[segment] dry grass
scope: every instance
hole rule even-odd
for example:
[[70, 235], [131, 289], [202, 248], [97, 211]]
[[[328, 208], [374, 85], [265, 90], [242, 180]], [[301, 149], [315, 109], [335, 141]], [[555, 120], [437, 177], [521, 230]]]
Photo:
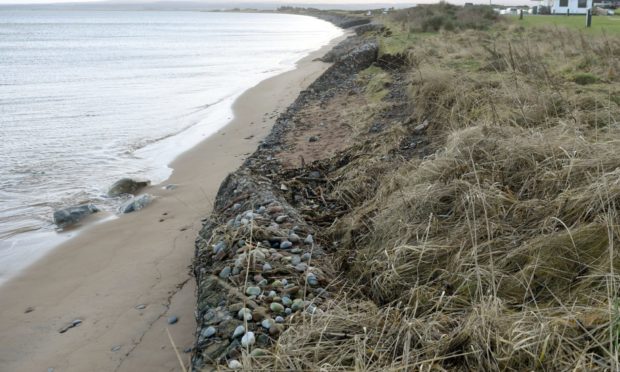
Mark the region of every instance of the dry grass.
[[[559, 29], [552, 35], [501, 25], [491, 30], [431, 35], [407, 47], [410, 65], [406, 75], [412, 107], [410, 122], [399, 122], [371, 141], [361, 138], [351, 151], [352, 160], [329, 176], [340, 181], [332, 195], [346, 201], [352, 211], [334, 224], [326, 234], [338, 245], [335, 255], [346, 280], [345, 289], [331, 298], [319, 315], [298, 317], [281, 337], [271, 355], [254, 360], [253, 369], [393, 371], [438, 370], [620, 370], [619, 254], [616, 248], [620, 241], [620, 125], [620, 40], [603, 35], [586, 39], [579, 33]], [[411, 133], [411, 126], [428, 119], [430, 125], [426, 132], [439, 150], [424, 159], [390, 156], [400, 141]], [[583, 74], [594, 76], [581, 86], [578, 80]]]

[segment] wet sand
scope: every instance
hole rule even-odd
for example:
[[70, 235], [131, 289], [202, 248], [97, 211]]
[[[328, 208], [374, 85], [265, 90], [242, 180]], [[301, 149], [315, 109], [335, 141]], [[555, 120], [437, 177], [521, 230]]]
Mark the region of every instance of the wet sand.
[[[189, 272], [194, 252], [194, 241], [201, 226], [201, 219], [210, 213], [219, 185], [227, 174], [235, 170], [267, 134], [274, 122], [275, 113], [283, 110], [315, 79], [330, 65], [313, 60], [323, 55], [346, 36], [342, 36], [298, 63], [297, 69], [265, 81], [244, 93], [233, 106], [235, 118], [224, 128], [175, 160], [171, 165], [175, 172], [165, 184], [179, 185], [175, 190], [164, 190], [160, 184], [144, 191], [156, 196], [155, 201], [144, 210], [102, 223], [87, 225], [79, 235], [57, 248], [16, 277], [0, 287], [0, 371], [73, 371], [175, 371], [181, 368], [166, 331], [167, 327], [186, 365], [190, 355], [182, 351], [192, 346], [194, 338], [195, 283]], [[82, 320], [81, 324], [60, 334], [59, 330], [76, 319]], [[167, 319], [171, 316], [179, 317], [176, 324], [168, 325]]]

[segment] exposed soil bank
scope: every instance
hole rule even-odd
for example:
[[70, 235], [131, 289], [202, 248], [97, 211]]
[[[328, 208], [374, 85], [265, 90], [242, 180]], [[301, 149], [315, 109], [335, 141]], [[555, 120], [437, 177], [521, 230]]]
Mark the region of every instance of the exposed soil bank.
[[[168, 183], [177, 184], [178, 188], [168, 191], [155, 186], [144, 190], [156, 197], [154, 203], [138, 213], [87, 228], [83, 233], [60, 247], [0, 288], [2, 303], [0, 310], [0, 369], [10, 371], [43, 371], [53, 367], [56, 371], [96, 371], [181, 370], [165, 330], [168, 326], [177, 346], [181, 351], [194, 345], [194, 284], [188, 272], [194, 253], [194, 241], [200, 227], [200, 219], [211, 211], [218, 187], [227, 174], [241, 165], [247, 155], [254, 150], [273, 124], [269, 114], [285, 109], [296, 97], [330, 65], [316, 60], [343, 39], [339, 38], [300, 62], [297, 69], [263, 82], [243, 95], [234, 105], [235, 118], [230, 124], [195, 148], [179, 157], [172, 165], [174, 172]], [[79, 318], [81, 323], [63, 333], [58, 331]], [[180, 319], [175, 325], [168, 325], [166, 317], [175, 315]]]
[[[299, 190], [286, 186], [301, 180], [317, 185], [326, 183], [322, 173], [312, 165], [305, 167], [305, 162], [325, 158], [344, 148], [351, 134], [340, 122], [332, 121], [323, 114], [337, 115], [337, 110], [322, 110], [336, 95], [349, 94], [354, 95], [355, 80], [358, 73], [372, 65], [377, 59], [378, 47], [375, 42], [355, 36], [340, 44], [330, 56], [336, 62], [306, 90], [302, 92], [292, 105], [279, 117], [272, 131], [259, 148], [238, 171], [226, 178], [218, 193], [213, 213], [206, 223], [196, 243], [195, 275], [198, 285], [198, 306], [196, 314], [199, 327], [193, 366], [197, 369], [223, 363], [232, 368], [242, 367], [239, 360], [245, 359], [245, 369], [259, 368], [248, 364], [243, 351], [251, 351], [252, 356], [265, 355], [277, 342], [278, 336], [297, 318], [320, 311], [323, 299], [330, 296], [335, 273], [329, 271], [329, 257], [324, 255], [326, 248], [313, 239], [314, 230], [303, 210], [291, 202]], [[322, 121], [316, 128], [316, 137], [307, 125], [315, 119]], [[302, 166], [281, 177], [288, 165]]]

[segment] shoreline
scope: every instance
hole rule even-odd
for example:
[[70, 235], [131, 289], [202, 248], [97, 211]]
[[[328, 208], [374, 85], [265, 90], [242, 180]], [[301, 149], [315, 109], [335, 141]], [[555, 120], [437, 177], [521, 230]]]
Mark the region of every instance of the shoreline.
[[[223, 179], [242, 164], [269, 132], [277, 115], [266, 116], [283, 110], [331, 64], [315, 61], [350, 34], [346, 33], [299, 61], [295, 69], [265, 80], [241, 95], [233, 105], [234, 118], [226, 126], [191, 149], [178, 156], [170, 165], [173, 170], [171, 177], [164, 182], [179, 185], [175, 190], [167, 191], [156, 185], [143, 190], [157, 197], [155, 201], [142, 211], [103, 223], [85, 227], [77, 236], [59, 246], [0, 287], [4, 305], [0, 311], [0, 334], [12, 342], [0, 351], [0, 364], [9, 370], [44, 370], [51, 367], [61, 371], [101, 370], [172, 370], [181, 368], [165, 331], [167, 325], [179, 350], [193, 346], [196, 326], [194, 318], [195, 284], [188, 272], [194, 256], [194, 240], [201, 227], [200, 220], [211, 212], [214, 198]], [[58, 330], [77, 319], [83, 321], [80, 325], [61, 334]], [[174, 315], [180, 319], [169, 327], [165, 318]], [[188, 360], [190, 354], [182, 354]]]

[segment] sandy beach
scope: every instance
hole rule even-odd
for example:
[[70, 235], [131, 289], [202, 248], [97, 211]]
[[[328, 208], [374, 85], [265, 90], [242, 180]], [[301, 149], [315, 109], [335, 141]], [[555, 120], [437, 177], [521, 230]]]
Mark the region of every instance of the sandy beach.
[[[220, 183], [228, 173], [236, 169], [270, 130], [276, 113], [286, 108], [298, 94], [330, 65], [315, 60], [347, 36], [342, 36], [299, 62], [296, 69], [265, 81], [244, 93], [234, 104], [235, 117], [228, 125], [196, 147], [177, 158], [171, 165], [175, 173], [164, 183], [179, 185], [173, 190], [164, 190], [160, 184], [143, 191], [156, 196], [155, 201], [144, 210], [102, 223], [87, 225], [79, 235], [57, 248], [18, 276], [0, 287], [0, 336], [3, 340], [0, 349], [0, 371], [100, 371], [175, 371], [181, 369], [167, 333], [168, 328], [185, 363], [190, 356], [182, 351], [192, 346], [194, 339], [195, 283], [189, 272], [194, 252], [194, 241], [201, 226], [201, 219], [209, 214]], [[78, 318], [81, 324], [62, 333], [58, 331]], [[169, 325], [167, 319], [172, 316], [178, 317], [176, 324]]]

